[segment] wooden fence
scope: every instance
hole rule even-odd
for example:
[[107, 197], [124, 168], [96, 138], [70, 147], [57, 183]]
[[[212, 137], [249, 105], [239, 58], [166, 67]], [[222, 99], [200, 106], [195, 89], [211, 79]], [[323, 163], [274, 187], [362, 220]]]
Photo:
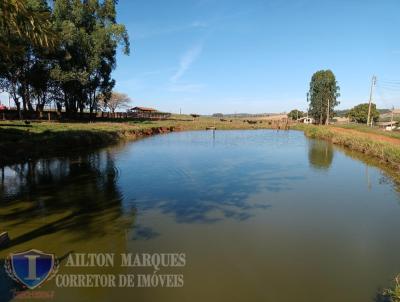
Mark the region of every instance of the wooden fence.
[[105, 120], [118, 119], [157, 120], [168, 119], [171, 115], [170, 113], [166, 113], [156, 112], [143, 116], [139, 114], [127, 112], [117, 112], [113, 113], [109, 112], [97, 112], [90, 114], [89, 112], [75, 113], [59, 112], [52, 110], [46, 110], [41, 112], [37, 111], [22, 111], [18, 112], [17, 110], [10, 109], [12, 110], [0, 110], [0, 120], [18, 120], [22, 119], [27, 120], [46, 120], [50, 121], [65, 120]]

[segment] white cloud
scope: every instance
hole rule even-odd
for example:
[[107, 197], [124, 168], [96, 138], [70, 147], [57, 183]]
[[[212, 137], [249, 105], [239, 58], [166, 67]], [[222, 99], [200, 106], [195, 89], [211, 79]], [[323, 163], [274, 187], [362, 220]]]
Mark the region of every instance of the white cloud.
[[192, 47], [181, 57], [178, 69], [175, 73], [171, 78], [170, 80], [172, 83], [176, 83], [186, 72], [191, 66], [196, 59], [198, 58], [201, 53], [203, 49], [203, 43], [197, 43]]
[[175, 34], [191, 30], [202, 30], [206, 29], [209, 25], [207, 22], [198, 20], [190, 23], [170, 26], [166, 25], [162, 27], [149, 27], [138, 24], [135, 26], [135, 30], [133, 32], [133, 36], [135, 40], [140, 39], [155, 38], [161, 36]]
[[169, 88], [170, 91], [173, 92], [198, 92], [205, 86], [202, 84], [171, 84]]
[[208, 23], [206, 22], [200, 21], [196, 21], [192, 23], [191, 26], [191, 27], [198, 28], [204, 28], [208, 27]]

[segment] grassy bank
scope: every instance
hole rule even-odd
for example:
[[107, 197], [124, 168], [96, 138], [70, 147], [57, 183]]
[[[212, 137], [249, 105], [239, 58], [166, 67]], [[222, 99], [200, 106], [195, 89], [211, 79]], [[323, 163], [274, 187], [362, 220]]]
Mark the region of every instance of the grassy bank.
[[[189, 116], [179, 115], [168, 120], [158, 121], [138, 121], [95, 123], [69, 123], [47, 122], [32, 122], [28, 124], [22, 121], [9, 122], [5, 121], [0, 122], [0, 165], [24, 161], [41, 157], [61, 156], [76, 152], [90, 151], [100, 147], [114, 144], [122, 140], [130, 140], [161, 133], [186, 130], [203, 130], [209, 127], [214, 127], [219, 130], [246, 129], [259, 129], [274, 128], [278, 125], [272, 120], [263, 119], [251, 120], [235, 118], [231, 119], [220, 119], [208, 117], [193, 118]], [[388, 133], [373, 129], [354, 126], [334, 127], [304, 125], [300, 124], [290, 128], [303, 131], [307, 137], [327, 140], [333, 143], [371, 156], [396, 168], [400, 168], [400, 136], [396, 133]]]
[[380, 301], [395, 302], [400, 302], [400, 275], [395, 278], [393, 287], [388, 289], [384, 290], [381, 296], [382, 296], [382, 299], [378, 301]]
[[344, 125], [337, 126], [335, 127], [340, 127], [344, 129], [349, 129], [365, 133], [375, 134], [393, 138], [400, 139], [400, 132], [396, 131], [384, 131], [380, 129], [366, 126], [367, 125], [357, 124], [342, 124]]
[[28, 126], [22, 122], [2, 122], [0, 125], [0, 165], [16, 162], [29, 160], [40, 157], [44, 157], [69, 154], [68, 153], [85, 149], [90, 149], [115, 143], [119, 140], [126, 134], [130, 133], [130, 129], [124, 125], [119, 125], [113, 124], [109, 125], [103, 124], [70, 124], [48, 123], [32, 123]]
[[0, 165], [29, 160], [41, 157], [61, 156], [75, 152], [90, 151], [96, 148], [114, 144], [122, 140], [130, 140], [161, 133], [165, 133], [173, 131], [192, 130], [203, 130], [209, 127], [215, 127], [218, 129], [250, 129], [271, 128], [273, 125], [269, 122], [260, 120], [255, 122], [250, 123], [241, 119], [232, 119], [222, 120], [214, 118], [202, 117], [193, 120], [190, 116], [179, 115], [168, 120], [158, 121], [138, 121], [95, 123], [69, 123], [47, 122], [32, 122], [27, 124], [23, 121], [4, 121], [0, 122]]
[[297, 125], [295, 129], [303, 131], [307, 137], [326, 140], [338, 145], [363, 153], [376, 158], [385, 163], [397, 169], [400, 167], [400, 141], [393, 137], [389, 138], [382, 133], [370, 133], [367, 129], [361, 130], [354, 128], [350, 129], [346, 129], [337, 127], [329, 126]]

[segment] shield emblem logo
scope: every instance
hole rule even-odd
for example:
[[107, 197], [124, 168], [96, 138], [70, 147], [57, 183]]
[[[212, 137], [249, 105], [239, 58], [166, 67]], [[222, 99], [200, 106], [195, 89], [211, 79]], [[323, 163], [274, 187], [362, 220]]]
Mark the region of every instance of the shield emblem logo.
[[30, 289], [33, 289], [39, 286], [46, 281], [53, 270], [55, 266], [55, 258], [53, 254], [47, 254], [37, 250], [32, 249], [28, 251], [20, 253], [10, 255], [10, 260], [12, 268], [12, 272], [15, 277], [19, 281], [24, 285]]

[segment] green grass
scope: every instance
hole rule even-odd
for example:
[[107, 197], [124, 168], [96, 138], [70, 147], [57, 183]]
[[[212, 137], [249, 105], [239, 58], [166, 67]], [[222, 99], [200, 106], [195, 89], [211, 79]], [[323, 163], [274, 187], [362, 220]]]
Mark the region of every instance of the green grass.
[[71, 151], [88, 149], [118, 142], [121, 137], [122, 132], [117, 125], [69, 124], [47, 123], [32, 123], [30, 126], [20, 122], [2, 122], [0, 125], [0, 165], [11, 163], [17, 161], [25, 161], [33, 158], [60, 155]]
[[259, 121], [255, 124], [251, 124], [241, 119], [228, 119], [224, 122], [219, 119], [208, 117], [202, 117], [194, 119], [190, 116], [179, 115], [175, 116], [168, 120], [156, 121], [134, 121], [120, 122], [120, 120], [115, 120], [111, 122], [79, 123], [37, 122], [32, 122], [27, 125], [22, 121], [0, 121], [0, 165], [42, 157], [47, 157], [63, 155], [73, 152], [78, 152], [89, 151], [92, 149], [117, 143], [118, 141], [126, 139], [134, 139], [160, 132], [159, 128], [163, 128], [161, 132], [166, 132], [178, 130], [203, 130], [209, 127], [215, 127], [220, 130], [229, 129], [251, 129], [270, 128], [275, 126], [266, 121]]
[[[194, 119], [188, 115], [174, 115], [171, 119], [167, 120], [150, 122], [148, 120], [146, 126], [161, 127], [178, 127], [185, 130], [204, 130], [208, 127], [215, 127], [219, 130], [250, 129], [257, 129], [274, 128], [274, 123], [267, 120], [260, 119], [240, 118], [226, 118], [222, 122], [220, 118], [206, 117], [201, 117]], [[143, 122], [128, 122], [129, 125], [143, 126]], [[251, 120], [257, 122], [253, 124], [248, 124], [247, 120]]]
[[400, 275], [395, 278], [394, 284], [392, 288], [386, 289], [384, 290], [382, 296], [387, 299], [386, 300], [386, 301], [391, 302], [400, 302]]
[[339, 127], [347, 129], [351, 129], [359, 131], [366, 133], [369, 133], [381, 135], [394, 138], [400, 139], [400, 131], [385, 131], [382, 129], [371, 127], [365, 126], [367, 125], [357, 124], [346, 124], [344, 125], [335, 125], [335, 127]]
[[[215, 127], [219, 130], [238, 129], [259, 129], [276, 127], [273, 121], [258, 119], [253, 119], [253, 123], [248, 123], [247, 119], [235, 118], [222, 120], [210, 117], [202, 117], [194, 119], [190, 116], [177, 115], [168, 120], [156, 121], [100, 122], [90, 123], [31, 122], [28, 126], [24, 122], [14, 121], [10, 122], [4, 121], [0, 122], [0, 165], [12, 162], [29, 160], [33, 158], [63, 155], [72, 152], [86, 151], [103, 146], [114, 144], [121, 140], [128, 139], [133, 139], [161, 132], [157, 129], [162, 128], [164, 133], [172, 130], [203, 130], [209, 127]], [[290, 128], [300, 130], [310, 137], [328, 140], [336, 144], [367, 154], [387, 163], [396, 168], [400, 167], [400, 145], [379, 141], [372, 136], [359, 135], [355, 132], [343, 133], [333, 132], [330, 127], [306, 125], [301, 124]], [[386, 132], [357, 125], [340, 126], [362, 132], [378, 134], [400, 139], [399, 133]]]
[[394, 144], [389, 142], [379, 141], [371, 137], [371, 138], [363, 135], [359, 135], [355, 132], [340, 132], [334, 131], [331, 127], [308, 125], [297, 125], [296, 129], [304, 131], [305, 135], [311, 138], [328, 140], [333, 143], [368, 155], [374, 157], [387, 164], [388, 164], [397, 169], [400, 167], [400, 145]]

